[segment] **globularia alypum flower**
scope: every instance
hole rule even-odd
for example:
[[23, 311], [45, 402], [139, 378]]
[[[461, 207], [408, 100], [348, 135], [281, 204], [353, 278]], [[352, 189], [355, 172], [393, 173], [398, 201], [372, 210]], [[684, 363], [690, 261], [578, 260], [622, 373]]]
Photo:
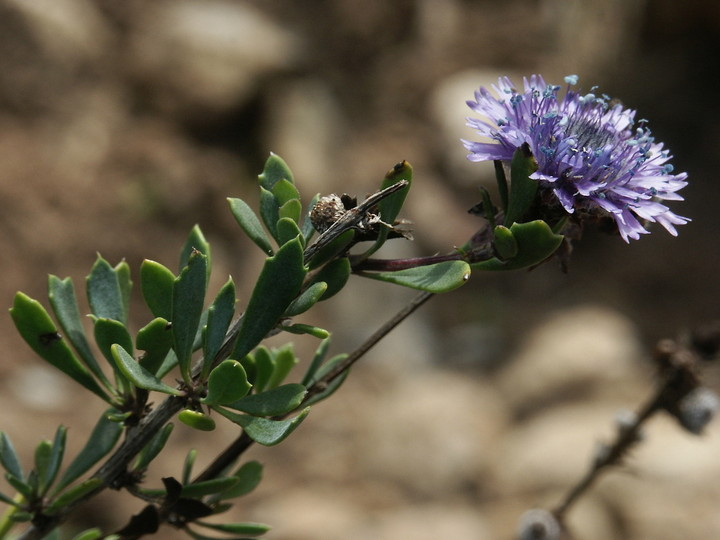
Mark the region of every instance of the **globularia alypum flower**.
[[527, 142], [538, 164], [538, 170], [530, 176], [540, 183], [540, 193], [553, 194], [553, 202], [578, 219], [612, 217], [623, 240], [627, 242], [647, 232], [642, 222], [657, 222], [674, 235], [678, 234], [674, 226], [686, 223], [690, 220], [675, 214], [660, 201], [683, 199], [677, 192], [686, 185], [687, 173], [674, 174], [668, 150], [654, 140], [645, 120], [635, 121], [635, 112], [611, 101], [608, 96], [591, 93], [581, 95], [570, 88], [577, 83], [577, 76], [566, 76], [567, 87], [564, 96], [559, 96], [560, 86], [546, 84], [540, 75], [524, 78], [524, 88], [520, 92], [507, 77], [501, 77], [497, 86], [493, 85], [497, 98], [483, 87], [475, 92], [475, 101], [466, 102], [472, 110], [482, 115], [484, 119], [468, 118], [468, 125], [493, 142], [462, 141], [470, 153], [467, 158], [472, 161], [496, 160], [509, 161], [518, 147]]

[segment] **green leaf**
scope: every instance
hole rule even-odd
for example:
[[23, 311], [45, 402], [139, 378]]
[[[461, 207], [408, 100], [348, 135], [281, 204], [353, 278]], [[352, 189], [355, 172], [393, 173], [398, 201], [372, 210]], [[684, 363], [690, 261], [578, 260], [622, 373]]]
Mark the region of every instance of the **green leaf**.
[[174, 348], [183, 378], [186, 382], [190, 377], [190, 364], [193, 346], [202, 315], [207, 283], [206, 264], [208, 259], [201, 252], [195, 251], [190, 257], [187, 265], [175, 281], [173, 292], [172, 328]]
[[183, 497], [196, 499], [207, 495], [211, 495], [221, 493], [232, 487], [238, 482], [238, 478], [232, 477], [223, 477], [190, 484], [182, 486], [182, 495]]
[[312, 278], [314, 282], [325, 282], [327, 285], [327, 289], [320, 300], [324, 301], [330, 298], [339, 292], [346, 284], [349, 279], [351, 272], [351, 266], [347, 256], [334, 260], [322, 267]]
[[231, 403], [230, 402], [223, 404], [227, 407], [256, 416], [274, 416], [286, 414], [295, 409], [301, 404], [306, 393], [306, 389], [302, 384], [290, 383], [257, 394], [247, 395], [241, 399]]
[[168, 268], [157, 262], [150, 260], [144, 260], [141, 266], [140, 274], [141, 278], [141, 288], [145, 301], [154, 317], [170, 320], [172, 313], [172, 299], [175, 276]]
[[92, 528], [94, 529], [89, 529], [80, 533], [73, 538], [73, 540], [95, 540], [100, 539], [103, 535], [102, 531], [98, 528]]
[[298, 362], [297, 356], [295, 356], [292, 343], [288, 343], [282, 347], [272, 350], [272, 357], [273, 369], [264, 389], [271, 389], [280, 385]]
[[218, 365], [210, 374], [208, 382], [208, 388], [207, 397], [202, 400], [203, 403], [214, 405], [225, 405], [236, 401], [244, 397], [250, 391], [251, 386], [247, 379], [247, 375], [241, 363], [232, 359], [227, 359]]
[[211, 272], [211, 250], [210, 245], [205, 238], [199, 226], [195, 225], [191, 230], [185, 243], [181, 251], [179, 267], [180, 272], [187, 267], [194, 253], [199, 252], [205, 256], [206, 260], [206, 281], [209, 281], [209, 277]]
[[265, 446], [272, 446], [280, 443], [295, 430], [304, 419], [309, 412], [309, 408], [304, 409], [300, 414], [293, 418], [288, 420], [272, 420], [264, 418], [235, 413], [220, 407], [214, 407], [216, 411], [244, 429], [248, 436], [258, 443]]
[[115, 269], [104, 259], [99, 254], [86, 280], [87, 294], [92, 313], [98, 318], [108, 318], [127, 324], [126, 286], [121, 284], [118, 270]]
[[538, 166], [527, 143], [523, 143], [514, 153], [511, 163], [511, 178], [508, 205], [505, 217], [505, 225], [510, 226], [514, 223], [520, 221], [524, 215], [532, 205], [539, 185], [537, 181], [528, 177], [537, 170]]
[[192, 449], [188, 451], [183, 465], [182, 480], [182, 484], [189, 484], [192, 474], [193, 467], [197, 457], [197, 453], [198, 453], [196, 449]]
[[274, 358], [269, 349], [263, 346], [258, 346], [254, 352], [254, 371], [255, 373], [254, 380], [251, 381], [256, 392], [260, 392], [266, 389], [267, 384], [275, 367]]
[[317, 370], [320, 368], [327, 354], [331, 342], [330, 338], [327, 338], [322, 341], [318, 347], [310, 364], [301, 382], [302, 386], [308, 387], [311, 383]]
[[276, 183], [281, 180], [284, 179], [291, 183], [294, 183], [293, 175], [290, 169], [282, 158], [272, 152], [265, 163], [263, 172], [258, 177], [261, 186], [270, 191]]
[[125, 377], [136, 386], [150, 391], [154, 391], [177, 396], [183, 395], [183, 392], [164, 383], [158, 378], [143, 367], [126, 351], [120, 345], [116, 344], [111, 346], [111, 351], [116, 364]]
[[320, 281], [316, 281], [311, 285], [299, 296], [292, 302], [283, 315], [283, 317], [292, 317], [303, 313], [307, 311], [323, 297], [328, 287], [327, 283]]
[[[408, 185], [402, 189], [381, 200], [378, 204], [378, 213], [381, 220], [389, 225], [393, 225], [404, 203], [410, 188], [412, 181], [413, 171], [411, 165], [406, 161], [402, 161], [388, 171], [381, 185], [381, 189], [385, 189], [403, 180], [407, 181]], [[386, 241], [390, 230], [389, 226], [381, 225], [378, 237], [375, 243], [363, 256], [368, 257], [377, 251]]]
[[493, 244], [500, 260], [506, 260], [516, 257], [518, 252], [518, 247], [517, 242], [511, 230], [501, 225], [499, 225], [494, 228], [494, 237]]
[[247, 494], [253, 491], [259, 484], [262, 479], [263, 465], [257, 461], [249, 461], [240, 466], [233, 476], [237, 479], [237, 483], [233, 486], [220, 494], [220, 500], [224, 500], [236, 498]]
[[[342, 384], [349, 374], [349, 370], [345, 370], [344, 372], [329, 383], [326, 386], [322, 391], [308, 399], [305, 404], [309, 406], [314, 404], [327, 398], [335, 392]], [[334, 357], [329, 360], [318, 370], [316, 372], [314, 376], [305, 386], [310, 387], [314, 382], [319, 380], [347, 358], [348, 354], [342, 354]]]
[[35, 471], [37, 472], [39, 481], [39, 495], [44, 495], [55, 480], [61, 464], [65, 448], [67, 430], [64, 426], [59, 426], [56, 432], [55, 438], [53, 442], [47, 441], [43, 441], [36, 447], [35, 456]]
[[124, 261], [122, 261], [114, 267], [114, 271], [117, 277], [125, 320], [124, 322], [127, 323], [130, 306], [130, 302], [132, 287], [131, 273], [129, 265]]
[[123, 431], [122, 425], [109, 419], [106, 414], [103, 414], [95, 426], [83, 448], [70, 464], [61, 479], [56, 489], [57, 493], [88, 471], [113, 449]]
[[296, 238], [299, 238], [302, 246], [304, 246], [304, 238], [296, 222], [287, 217], [283, 217], [277, 221], [277, 237], [279, 245], [282, 245]]
[[178, 419], [183, 423], [192, 428], [201, 431], [212, 431], [215, 429], [216, 425], [215, 421], [210, 417], [201, 412], [187, 409], [181, 411], [178, 415]]
[[234, 284], [231, 277], [218, 293], [208, 311], [207, 325], [203, 335], [203, 345], [204, 359], [202, 377], [205, 378], [223, 344], [234, 313], [234, 308], [236, 300]]
[[85, 497], [94, 491], [102, 487], [103, 483], [102, 479], [98, 478], [91, 478], [67, 490], [58, 497], [45, 509], [44, 514], [50, 516], [61, 510], [65, 507]]
[[301, 228], [302, 233], [305, 239], [305, 243], [307, 244], [315, 233], [315, 229], [309, 217], [310, 213], [312, 209], [320, 198], [320, 194], [316, 194], [310, 202], [306, 208], [303, 217]]
[[329, 337], [330, 333], [326, 330], [322, 328], [316, 326], [304, 324], [297, 323], [295, 324], [283, 326], [283, 330], [290, 333], [300, 335], [310, 335], [319, 339], [325, 339]]
[[140, 365], [149, 372], [157, 375], [172, 346], [173, 338], [170, 324], [166, 319], [158, 317], [154, 319], [144, 327], [138, 331], [136, 338], [136, 346], [138, 350], [145, 351], [139, 361]]
[[396, 219], [400, 212], [404, 203], [411, 186], [413, 177], [413, 170], [410, 164], [406, 161], [402, 161], [388, 171], [381, 185], [381, 189], [385, 189], [403, 180], [408, 182], [408, 186], [400, 190], [381, 200], [378, 204], [379, 217], [385, 222], [392, 225]]
[[553, 233], [550, 227], [541, 219], [526, 223], [516, 223], [509, 227], [517, 244], [517, 255], [513, 258], [505, 261], [495, 258], [470, 265], [472, 269], [495, 271], [500, 270], [514, 270], [538, 264], [553, 254], [562, 242], [564, 236]]
[[59, 334], [55, 325], [47, 312], [41, 304], [35, 300], [22, 293], [18, 292], [15, 296], [13, 306], [10, 310], [10, 314], [17, 329], [21, 336], [40, 357], [107, 402], [111, 400], [88, 371], [79, 361]]
[[237, 198], [228, 198], [232, 214], [240, 226], [249, 238], [267, 255], [272, 255], [274, 252], [270, 240], [253, 210], [242, 200]]
[[270, 233], [273, 238], [277, 241], [277, 222], [279, 219], [279, 206], [277, 200], [271, 191], [268, 190], [261, 186], [260, 189], [260, 206], [259, 210], [261, 219], [266, 228]]
[[36, 495], [35, 490], [29, 482], [33, 479], [34, 471], [30, 471], [27, 481], [14, 476], [10, 473], [6, 473], [5, 478], [8, 483], [27, 501], [35, 499]]
[[20, 463], [19, 459], [10, 439], [5, 432], [0, 431], [0, 462], [7, 472], [20, 480], [24, 480], [25, 476]]
[[500, 198], [502, 207], [507, 213], [509, 196], [508, 191], [508, 185], [505, 172], [504, 165], [502, 160], [494, 160], [494, 167], [498, 189], [498, 191]]
[[377, 273], [365, 272], [359, 275], [366, 277], [433, 293], [442, 293], [458, 288], [467, 282], [471, 273], [469, 264], [464, 261], [446, 261], [430, 265], [410, 268], [393, 272], [385, 272]]
[[234, 358], [242, 358], [252, 350], [277, 324], [289, 305], [299, 294], [307, 271], [303, 265], [303, 253], [301, 244], [298, 238], [283, 245], [274, 256], [267, 259], [252, 294], [240, 327], [233, 355]]
[[73, 283], [69, 277], [62, 280], [51, 274], [48, 283], [49, 297], [50, 303], [60, 325], [66, 336], [86, 366], [107, 388], [110, 384], [95, 358], [86, 337], [85, 331], [82, 324]]
[[284, 178], [277, 181], [270, 189], [276, 200], [280, 208], [291, 201], [297, 201], [298, 212], [296, 221], [299, 220], [299, 215], [301, 211], [301, 207], [299, 199], [300, 195], [297, 189], [293, 183]]
[[163, 426], [153, 437], [141, 451], [136, 459], [133, 469], [137, 471], [143, 471], [162, 450], [167, 442], [168, 439], [173, 430], [173, 424], [170, 423]]
[[[25, 500], [20, 496], [16, 496], [17, 500], [14, 499], [7, 496], [0, 492], [0, 502], [4, 502], [4, 503], [17, 509], [21, 509], [23, 506], [21, 502]], [[0, 521], [0, 534], [4, 534], [6, 530], [3, 527], [2, 521]], [[4, 538], [1, 535], [0, 538]]]
[[99, 349], [111, 365], [117, 372], [118, 368], [111, 350], [113, 344], [118, 344], [124, 348], [131, 356], [134, 352], [132, 338], [128, 330], [123, 323], [112, 319], [100, 318], [95, 321], [94, 331], [95, 339]]
[[236, 534], [256, 536], [263, 534], [270, 530], [269, 526], [264, 524], [248, 522], [244, 523], [215, 524], [199, 521], [195, 521], [198, 525], [222, 532]]

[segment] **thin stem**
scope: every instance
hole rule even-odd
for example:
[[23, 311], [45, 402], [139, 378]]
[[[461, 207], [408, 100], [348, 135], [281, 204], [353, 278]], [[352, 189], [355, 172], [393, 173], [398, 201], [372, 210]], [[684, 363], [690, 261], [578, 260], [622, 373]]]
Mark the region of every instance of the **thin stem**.
[[[432, 297], [434, 293], [422, 292], [414, 298], [408, 304], [385, 323], [356, 349], [342, 362], [310, 386], [302, 403], [299, 407], [308, 402], [311, 398], [325, 390], [329, 384], [344, 373], [384, 337]], [[235, 462], [241, 454], [245, 452], [254, 442], [244, 431], [240, 436], [227, 447], [223, 452], [210, 463], [202, 473], [195, 478], [193, 482], [205, 481], [215, 478]]]
[[353, 364], [363, 356], [384, 337], [426, 302], [435, 295], [432, 293], [423, 291], [414, 298], [402, 309], [397, 313], [368, 338], [343, 361], [338, 364], [321, 378], [313, 383], [309, 388], [303, 402], [304, 403], [308, 401], [313, 397], [326, 389], [327, 385], [343, 374], [352, 367]]
[[360, 260], [358, 264], [355, 264], [355, 260], [353, 256], [350, 257], [350, 262], [354, 272], [371, 271], [395, 271], [429, 265], [447, 261], [462, 260], [463, 256], [458, 252], [442, 255], [438, 255], [423, 257], [418, 257], [403, 259], [372, 259]]

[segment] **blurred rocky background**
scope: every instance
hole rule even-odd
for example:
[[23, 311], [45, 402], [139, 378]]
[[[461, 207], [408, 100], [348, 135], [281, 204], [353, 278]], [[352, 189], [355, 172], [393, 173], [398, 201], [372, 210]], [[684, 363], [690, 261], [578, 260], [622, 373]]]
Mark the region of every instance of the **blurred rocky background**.
[[[234, 511], [234, 519], [270, 522], [272, 540], [512, 538], [518, 516], [529, 506], [553, 507], [584, 471], [598, 442], [609, 438], [617, 410], [637, 407], [651, 392], [654, 375], [647, 359], [652, 343], [718, 316], [720, 255], [716, 158], [720, 127], [716, 80], [720, 47], [720, 4], [709, 0], [503, 0], [293, 1], [289, 0], [0, 0], [0, 304], [9, 307], [17, 289], [44, 300], [47, 273], [73, 277], [80, 292], [97, 250], [114, 264], [125, 257], [135, 271], [146, 256], [175, 268], [179, 249], [192, 225], [199, 222], [214, 250], [214, 290], [232, 273], [246, 302], [262, 256], [243, 236], [227, 210], [227, 195], [257, 201], [255, 178], [270, 150], [288, 161], [307, 201], [317, 192], [348, 192], [362, 197], [375, 189], [386, 170], [404, 158], [412, 163], [416, 173], [405, 216], [415, 222], [415, 242], [387, 246], [385, 256], [439, 253], [463, 242], [478, 224], [465, 212], [478, 198], [478, 184], [493, 185], [491, 164], [468, 164], [459, 138], [474, 135], [463, 125], [472, 91], [506, 74], [516, 79], [538, 71], [554, 83], [575, 72], [586, 90], [595, 85], [633, 107], [675, 154], [675, 169], [689, 172], [690, 183], [675, 211], [693, 219], [674, 239], [661, 230], [630, 244], [589, 231], [577, 246], [566, 276], [553, 262], [531, 272], [475, 276], [465, 288], [435, 299], [364, 359], [338, 394], [317, 407], [299, 431], [277, 449], [253, 448], [249, 456], [266, 463], [265, 482]], [[650, 423], [645, 441], [623, 468], [608, 476], [569, 515], [579, 540], [720, 538], [720, 425], [698, 439], [684, 433], [668, 418]], [[69, 427], [70, 448], [78, 449], [103, 406], [41, 363], [18, 338], [8, 316], [0, 320], [0, 341], [5, 352], [0, 368], [0, 423], [29, 461], [33, 447], [61, 422]], [[412, 292], [354, 279], [349, 288], [305, 320], [333, 329], [335, 352], [350, 350], [412, 296]], [[157, 484], [161, 475], [178, 475], [184, 451], [197, 446], [201, 465], [235, 436], [232, 426], [223, 423], [210, 437], [177, 427], [172, 439], [178, 448], [153, 468], [147, 481]], [[110, 531], [143, 505], [109, 492], [88, 506], [71, 527], [90, 526], [99, 515]], [[299, 339], [296, 347], [307, 360], [315, 343]], [[148, 319], [136, 294], [136, 328]], [[165, 528], [157, 538], [177, 538], [181, 533]]]

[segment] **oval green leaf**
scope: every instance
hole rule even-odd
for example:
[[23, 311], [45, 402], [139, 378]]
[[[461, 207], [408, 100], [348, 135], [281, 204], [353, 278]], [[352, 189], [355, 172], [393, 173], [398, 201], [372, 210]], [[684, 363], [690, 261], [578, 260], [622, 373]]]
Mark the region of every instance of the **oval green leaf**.
[[508, 207], [505, 217], [505, 225], [510, 226], [514, 223], [520, 221], [524, 215], [532, 205], [539, 185], [538, 181], [528, 178], [538, 169], [538, 165], [527, 143], [523, 143], [514, 153], [511, 163], [511, 179], [509, 191]]
[[107, 402], [111, 400], [88, 371], [80, 362], [59, 334], [55, 325], [47, 312], [41, 304], [23, 293], [17, 292], [10, 313], [17, 330], [25, 341], [40, 357]]
[[264, 165], [263, 171], [258, 177], [261, 186], [270, 191], [276, 183], [281, 180], [284, 179], [291, 183], [294, 183], [292, 172], [284, 160], [276, 154], [271, 153]]
[[207, 325], [203, 334], [203, 350], [204, 356], [202, 377], [207, 376], [207, 372], [212, 366], [216, 356], [225, 340], [226, 335], [234, 314], [234, 308], [236, 300], [234, 284], [231, 277], [220, 290], [212, 304], [208, 310]]
[[73, 282], [69, 277], [61, 280], [57, 276], [51, 275], [48, 281], [48, 296], [54, 313], [67, 338], [79, 355], [81, 359], [96, 378], [103, 382], [107, 388], [111, 386], [109, 382], [99, 366], [92, 352], [82, 324]]
[[327, 283], [321, 281], [317, 281], [311, 285], [299, 296], [290, 304], [283, 316], [286, 317], [292, 317], [303, 313], [307, 311], [321, 299], [325, 293], [328, 287]]
[[542, 219], [526, 223], [515, 223], [509, 228], [517, 243], [517, 254], [514, 258], [504, 261], [494, 258], [471, 265], [472, 269], [495, 271], [500, 270], [512, 270], [524, 268], [540, 263], [552, 255], [562, 243], [564, 236], [553, 233], [552, 229]]
[[183, 423], [194, 429], [202, 431], [213, 431], [216, 426], [214, 419], [198, 411], [190, 410], [182, 410], [178, 415], [178, 419]]
[[442, 293], [450, 291], [459, 287], [466, 283], [471, 273], [470, 266], [464, 261], [446, 261], [430, 265], [417, 267], [391, 272], [374, 273], [366, 272], [359, 275], [366, 277], [433, 293]]
[[302, 384], [290, 383], [256, 394], [248, 395], [232, 403], [225, 404], [225, 406], [243, 412], [256, 416], [274, 416], [286, 414], [296, 409], [301, 403], [306, 393], [306, 389]]
[[112, 319], [127, 324], [127, 316], [126, 301], [127, 287], [122, 287], [116, 270], [104, 259], [99, 254], [86, 280], [87, 294], [92, 313], [95, 317]]
[[289, 305], [299, 294], [307, 271], [303, 265], [303, 251], [299, 238], [284, 244], [273, 257], [267, 258], [252, 294], [240, 327], [233, 355], [234, 358], [242, 358], [261, 342], [265, 337], [277, 324]]
[[232, 214], [237, 222], [249, 238], [267, 255], [272, 255], [274, 251], [271, 245], [271, 242], [257, 216], [254, 212], [243, 200], [236, 198], [228, 198]]
[[56, 493], [69, 485], [86, 472], [97, 463], [113, 449], [118, 440], [123, 430], [123, 426], [119, 423], [108, 418], [106, 414], [103, 414], [95, 426], [83, 448], [72, 461], [63, 475], [56, 489]]
[[145, 259], [141, 265], [140, 273], [141, 279], [141, 288], [144, 299], [150, 310], [154, 316], [168, 320], [170, 320], [172, 312], [172, 298], [175, 275], [165, 266], [157, 262]]
[[248, 436], [258, 443], [265, 446], [272, 446], [280, 443], [292, 433], [300, 424], [305, 418], [309, 412], [309, 408], [304, 409], [300, 414], [293, 418], [288, 420], [275, 420], [242, 414], [232, 412], [226, 409], [219, 407], [214, 407], [216, 411], [244, 429]]
[[232, 359], [228, 359], [219, 364], [210, 374], [208, 382], [208, 390], [206, 398], [202, 399], [203, 403], [218, 405], [225, 405], [236, 401], [246, 396], [252, 387], [248, 381], [246, 372], [240, 362]]
[[177, 357], [183, 379], [188, 380], [190, 376], [190, 363], [193, 347], [202, 315], [207, 284], [207, 257], [199, 251], [194, 251], [189, 258], [188, 263], [175, 281], [173, 289], [172, 312], [172, 329], [174, 349]]
[[158, 378], [143, 367], [123, 348], [117, 344], [111, 345], [111, 352], [116, 363], [121, 373], [136, 386], [150, 391], [154, 391], [177, 396], [184, 395], [181, 391], [164, 383]]

